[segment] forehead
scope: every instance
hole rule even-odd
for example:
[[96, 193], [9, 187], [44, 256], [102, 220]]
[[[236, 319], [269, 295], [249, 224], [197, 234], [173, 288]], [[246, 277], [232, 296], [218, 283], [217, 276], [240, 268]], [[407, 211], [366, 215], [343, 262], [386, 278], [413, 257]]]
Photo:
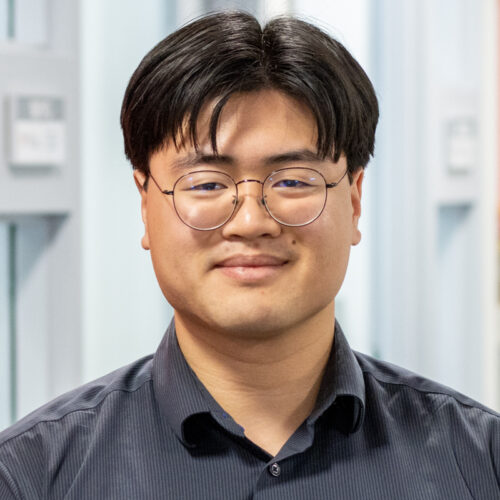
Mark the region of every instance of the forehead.
[[[233, 94], [223, 108], [219, 118], [215, 133], [217, 154], [221, 156], [229, 156], [239, 159], [257, 160], [262, 157], [274, 156], [292, 151], [309, 150], [316, 155], [317, 143], [317, 132], [316, 121], [310, 109], [300, 101], [282, 92], [272, 89]], [[188, 140], [179, 148], [165, 147], [170, 156], [192, 156], [196, 154], [213, 155], [210, 124], [217, 99], [206, 103], [201, 110], [197, 122], [196, 132], [198, 147]]]

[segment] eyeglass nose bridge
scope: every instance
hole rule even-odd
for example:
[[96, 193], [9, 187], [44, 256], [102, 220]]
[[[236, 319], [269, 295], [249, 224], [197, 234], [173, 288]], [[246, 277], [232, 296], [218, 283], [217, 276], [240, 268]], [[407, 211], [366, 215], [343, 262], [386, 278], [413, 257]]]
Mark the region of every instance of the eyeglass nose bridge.
[[261, 181], [256, 179], [244, 179], [238, 182], [235, 182], [236, 192], [236, 197], [234, 201], [236, 207], [239, 203], [240, 198], [239, 197], [239, 193], [238, 186], [241, 184], [254, 182], [259, 184], [262, 186], [261, 190], [261, 194], [260, 203], [267, 209], [266, 203], [265, 203], [263, 190], [264, 182]]

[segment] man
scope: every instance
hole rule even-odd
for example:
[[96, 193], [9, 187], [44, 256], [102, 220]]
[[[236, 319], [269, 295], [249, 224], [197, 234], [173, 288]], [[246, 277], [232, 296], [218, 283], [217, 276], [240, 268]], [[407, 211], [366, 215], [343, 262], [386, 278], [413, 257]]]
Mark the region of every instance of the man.
[[351, 245], [361, 241], [358, 226], [364, 169], [373, 150], [378, 111], [376, 96], [366, 75], [344, 47], [313, 26], [290, 17], [273, 20], [262, 29], [253, 17], [242, 13], [220, 13], [197, 20], [164, 39], [144, 58], [132, 77], [124, 98], [121, 118], [127, 155], [133, 163], [145, 230], [141, 245], [150, 252], [160, 287], [176, 314], [155, 355], [145, 358], [55, 400], [2, 433], [0, 440], [0, 498], [134, 499], [353, 498], [399, 499], [404, 498], [500, 498], [500, 416], [462, 395], [396, 367], [351, 351], [335, 318], [335, 299], [345, 275]]

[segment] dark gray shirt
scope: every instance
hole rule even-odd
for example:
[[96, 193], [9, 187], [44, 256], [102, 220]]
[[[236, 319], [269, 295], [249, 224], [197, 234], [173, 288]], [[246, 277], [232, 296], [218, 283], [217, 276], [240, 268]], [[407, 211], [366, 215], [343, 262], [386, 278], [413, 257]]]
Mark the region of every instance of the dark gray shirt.
[[397, 367], [351, 350], [337, 323], [334, 344], [314, 411], [287, 442], [275, 458], [245, 438], [244, 431], [215, 401], [188, 366], [178, 346], [174, 326], [170, 326], [156, 353], [64, 395], [42, 407], [0, 434], [0, 499], [250, 499], [472, 499], [500, 499], [500, 415], [456, 392]]

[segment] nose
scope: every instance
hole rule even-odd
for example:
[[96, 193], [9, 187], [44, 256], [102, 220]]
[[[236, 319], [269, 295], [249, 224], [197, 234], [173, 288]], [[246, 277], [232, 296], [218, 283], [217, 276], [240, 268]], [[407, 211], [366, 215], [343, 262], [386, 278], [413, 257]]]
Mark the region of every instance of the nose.
[[270, 216], [264, 204], [262, 197], [262, 190], [260, 181], [249, 179], [237, 183], [238, 191], [238, 197], [236, 209], [232, 217], [222, 228], [223, 237], [230, 238], [238, 237], [246, 239], [254, 239], [265, 236], [272, 237], [278, 236], [281, 232], [281, 225]]

